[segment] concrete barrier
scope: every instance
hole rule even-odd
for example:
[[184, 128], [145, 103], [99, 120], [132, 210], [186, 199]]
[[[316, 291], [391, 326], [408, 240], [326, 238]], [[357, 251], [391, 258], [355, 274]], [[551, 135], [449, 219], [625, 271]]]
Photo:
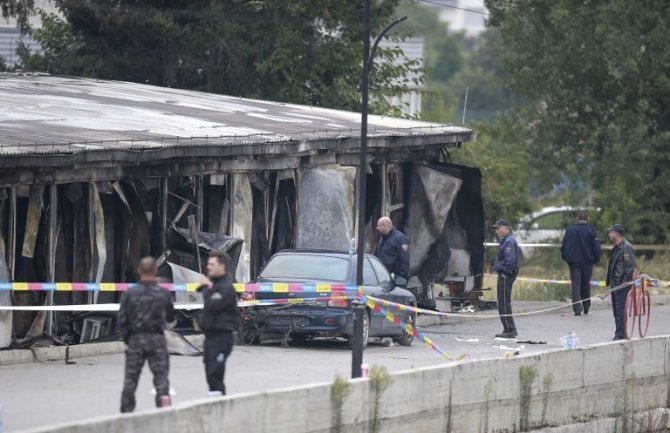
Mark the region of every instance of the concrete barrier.
[[[124, 343], [120, 341], [115, 342], [87, 343], [68, 346], [61, 346], [39, 347], [29, 349], [7, 350], [0, 351], [0, 365], [8, 365], [33, 362], [44, 362], [63, 361], [67, 359], [75, 359], [122, 353], [125, 351], [126, 347]], [[202, 351], [204, 336], [200, 334], [185, 337], [193, 346]]]
[[634, 423], [635, 414], [646, 412], [667, 417], [667, 411], [653, 411], [669, 407], [670, 383], [668, 376], [670, 365], [670, 337], [655, 337], [642, 340], [602, 344], [574, 350], [558, 350], [510, 359], [489, 360], [424, 368], [390, 375], [392, 382], [385, 390], [381, 379], [361, 379], [253, 394], [239, 395], [178, 405], [170, 409], [87, 421], [71, 425], [55, 426], [32, 431], [43, 433], [128, 433], [161, 432], [165, 433], [246, 432], [344, 433], [355, 432], [402, 432], [413, 431], [459, 433], [494, 433], [527, 431], [551, 426], [574, 425], [589, 422], [593, 425], [613, 425], [605, 422], [592, 423], [605, 418]]

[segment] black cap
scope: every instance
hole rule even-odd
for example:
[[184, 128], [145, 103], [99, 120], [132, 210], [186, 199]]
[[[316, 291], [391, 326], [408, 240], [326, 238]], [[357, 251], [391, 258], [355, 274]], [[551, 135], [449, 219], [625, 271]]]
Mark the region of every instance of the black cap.
[[623, 235], [625, 234], [625, 229], [623, 225], [619, 224], [615, 224], [610, 227], [607, 230], [608, 233], [613, 231]]
[[510, 226], [507, 221], [503, 220], [504, 219], [500, 219], [496, 221], [496, 222], [493, 226], [494, 228], [503, 227], [507, 227], [509, 228]]

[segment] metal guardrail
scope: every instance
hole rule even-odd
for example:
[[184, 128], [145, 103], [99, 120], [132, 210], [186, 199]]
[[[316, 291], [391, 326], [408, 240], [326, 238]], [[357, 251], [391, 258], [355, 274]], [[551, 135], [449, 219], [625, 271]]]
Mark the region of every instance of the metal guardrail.
[[[670, 250], [670, 245], [662, 245], [640, 244], [634, 244], [633, 247], [635, 250], [644, 251], [661, 251]], [[518, 243], [519, 247], [526, 247], [549, 248], [561, 248], [562, 245], [559, 243]], [[498, 243], [491, 242], [487, 242], [483, 244], [486, 247], [497, 247]], [[610, 250], [614, 247], [611, 245], [602, 245], [602, 249]]]

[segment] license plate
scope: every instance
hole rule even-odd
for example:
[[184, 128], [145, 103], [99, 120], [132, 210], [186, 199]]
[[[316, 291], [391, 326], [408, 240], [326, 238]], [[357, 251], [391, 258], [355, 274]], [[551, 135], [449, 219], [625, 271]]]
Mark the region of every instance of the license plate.
[[309, 319], [305, 317], [281, 316], [269, 316], [267, 320], [268, 325], [275, 327], [290, 328], [303, 327], [309, 325]]

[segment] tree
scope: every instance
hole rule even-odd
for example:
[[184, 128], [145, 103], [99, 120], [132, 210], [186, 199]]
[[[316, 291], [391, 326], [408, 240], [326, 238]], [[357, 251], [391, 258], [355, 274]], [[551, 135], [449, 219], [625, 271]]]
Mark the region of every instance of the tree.
[[525, 144], [522, 130], [516, 127], [519, 118], [513, 113], [502, 113], [493, 122], [481, 121], [476, 123], [472, 126], [477, 132], [477, 140], [450, 154], [454, 162], [470, 166], [478, 167], [482, 172], [482, 194], [484, 202], [486, 227], [490, 227], [499, 218], [504, 218], [513, 223], [518, 222], [520, 218], [531, 210], [531, 200], [530, 189], [531, 181], [536, 174], [535, 170], [527, 166], [527, 154], [521, 150]]
[[17, 51], [20, 60], [19, 69], [33, 71], [45, 71], [53, 74], [72, 75], [89, 75], [93, 69], [95, 59], [87, 50], [81, 38], [76, 37], [70, 25], [56, 14], [49, 14], [43, 11], [38, 11], [42, 24], [42, 28], [30, 32], [41, 48], [40, 52], [34, 53], [20, 41]]
[[34, 6], [35, 8], [34, 0], [0, 0], [0, 14], [2, 18], [15, 17], [17, 19], [19, 26], [24, 32], [28, 27], [28, 19], [34, 12]]
[[[45, 28], [33, 32], [48, 58], [49, 67], [63, 74], [83, 75], [191, 89], [248, 97], [355, 110], [360, 108], [359, 86], [362, 54], [362, 2], [355, 0], [317, 0], [306, 2], [300, 0], [264, 1], [230, 0], [221, 2], [172, 0], [158, 2], [146, 0], [110, 2], [74, 0], [58, 0], [66, 21], [44, 15]], [[416, 72], [422, 73], [422, 68], [414, 62], [397, 64], [393, 61], [402, 53], [388, 49], [378, 51], [379, 61], [371, 77], [371, 109], [386, 114], [393, 109], [384, 97], [405, 93]], [[375, 7], [373, 28], [379, 30], [391, 19], [398, 0], [388, 0]]]
[[586, 184], [583, 195], [592, 194], [596, 205], [604, 209], [600, 216], [609, 223], [620, 222], [626, 224], [637, 242], [665, 242], [668, 238], [667, 214], [670, 210], [670, 26], [668, 1], [591, 0], [578, 2], [571, 0], [486, 0], [491, 15], [489, 24], [501, 32], [499, 47], [512, 87], [534, 103], [518, 111], [528, 138], [532, 144], [531, 163], [548, 168], [544, 179], [548, 184], [566, 180], [573, 185]]

